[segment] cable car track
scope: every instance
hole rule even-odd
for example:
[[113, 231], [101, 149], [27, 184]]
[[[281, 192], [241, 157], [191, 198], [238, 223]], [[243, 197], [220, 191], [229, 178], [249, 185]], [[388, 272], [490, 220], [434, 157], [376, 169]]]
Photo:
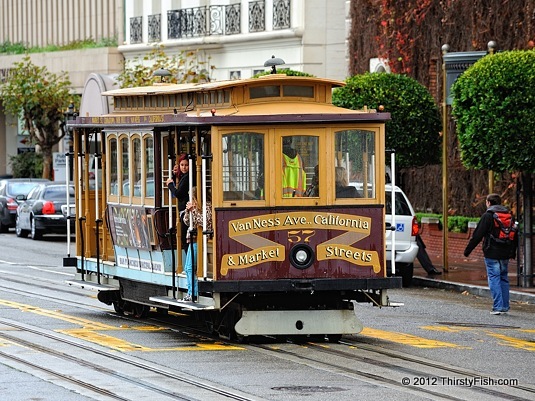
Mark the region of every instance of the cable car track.
[[[281, 338], [263, 337], [260, 343], [254, 343], [255, 338], [247, 345], [240, 343], [242, 347], [282, 359], [286, 359], [299, 364], [304, 364], [315, 369], [326, 370], [332, 373], [353, 377], [359, 380], [391, 388], [397, 388], [405, 393], [417, 394], [426, 397], [455, 400], [482, 398], [508, 399], [520, 401], [533, 399], [535, 389], [528, 386], [503, 387], [475, 386], [459, 389], [466, 396], [460, 396], [456, 393], [452, 393], [449, 387], [428, 385], [416, 386], [403, 384], [401, 378], [465, 377], [472, 378], [489, 376], [464, 369], [367, 344], [354, 337], [347, 336], [338, 344], [323, 344], [312, 342], [281, 343]], [[125, 316], [120, 316], [109, 310], [109, 314], [124, 320], [161, 327], [184, 334], [199, 336], [207, 340], [213, 340], [214, 336], [192, 323], [190, 319], [186, 321], [179, 319], [164, 319], [154, 313], [146, 320]], [[17, 294], [44, 299], [49, 301], [87, 310], [99, 310], [106, 309], [95, 305], [89, 305], [85, 302], [67, 301], [61, 297], [51, 297], [43, 294], [0, 286], [3, 290]], [[76, 295], [83, 297], [83, 293], [75, 292]], [[61, 292], [72, 293], [68, 290], [60, 290]], [[248, 399], [246, 398], [227, 398], [231, 399]], [[310, 354], [305, 356], [303, 350]], [[7, 340], [16, 341], [4, 336]], [[379, 369], [381, 374], [375, 373]], [[54, 339], [58, 336], [53, 334]], [[52, 290], [57, 288], [46, 288]]]
[[[126, 397], [113, 390], [119, 383], [128, 384], [129, 391], [134, 395], [138, 391], [152, 393], [154, 397], [158, 396], [174, 400], [195, 400], [199, 399], [252, 401], [259, 399], [221, 388], [221, 384], [211, 383], [194, 377], [184, 373], [158, 367], [148, 362], [124, 355], [118, 355], [106, 350], [102, 350], [95, 347], [79, 343], [47, 330], [33, 327], [4, 319], [0, 319], [1, 324], [20, 331], [0, 334], [1, 338], [28, 349], [59, 359], [104, 375], [115, 384], [108, 389], [103, 388], [87, 383], [68, 374], [63, 374], [52, 368], [43, 366], [0, 350], [0, 355], [33, 368], [53, 375], [61, 380], [116, 400], [129, 400], [133, 398]], [[195, 395], [191, 396], [179, 390], [165, 389], [159, 382], [164, 383], [170, 379], [185, 386], [195, 388]], [[83, 352], [89, 352], [108, 362], [105, 366], [74, 355]], [[29, 333], [34, 336], [45, 338], [52, 345], [41, 345], [23, 338]], [[77, 353], [67, 353], [54, 349], [53, 345], [58, 343], [65, 347], [76, 349]], [[114, 369], [107, 367], [112, 363], [128, 365], [122, 369]], [[133, 370], [145, 373], [142, 375], [120, 373]], [[149, 382], [149, 377], [155, 383]], [[145, 374], [150, 371], [150, 376]], [[22, 334], [20, 336], [12, 333]]]
[[[358, 352], [350, 352], [343, 350], [335, 349], [331, 346], [327, 346], [309, 342], [303, 345], [321, 354], [349, 360], [353, 362], [358, 362], [358, 366], [369, 365], [376, 366], [382, 369], [392, 370], [392, 375], [381, 376], [368, 373], [360, 369], [343, 367], [342, 364], [335, 364], [324, 362], [328, 357], [313, 359], [314, 363], [321, 363], [336, 369], [342, 369], [345, 373], [353, 374], [406, 389], [407, 385], [403, 384], [401, 380], [392, 378], [398, 373], [404, 377], [417, 378], [452, 377], [465, 377], [469, 378], [488, 377], [491, 376], [466, 369], [448, 365], [394, 351], [390, 351], [376, 346], [365, 344], [357, 340], [345, 339], [340, 344], [358, 348]], [[477, 397], [497, 397], [497, 399], [505, 399], [523, 401], [532, 400], [535, 394], [535, 388], [521, 385], [513, 386], [503, 386], [513, 391], [505, 392], [475, 385], [470, 387], [470, 391], [476, 392], [469, 399], [477, 399]], [[453, 400], [460, 400], [464, 399], [433, 391], [420, 386], [411, 386], [412, 390]], [[297, 356], [301, 359], [308, 359], [299, 354], [277, 349], [276, 353]], [[515, 390], [519, 390], [524, 395], [514, 395]], [[262, 345], [254, 345], [259, 348], [268, 349]], [[430, 383], [434, 380], [426, 380]]]

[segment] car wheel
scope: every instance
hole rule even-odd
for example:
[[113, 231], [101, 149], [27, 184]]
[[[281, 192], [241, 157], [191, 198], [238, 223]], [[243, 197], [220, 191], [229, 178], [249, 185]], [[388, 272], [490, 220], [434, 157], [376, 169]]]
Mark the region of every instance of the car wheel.
[[9, 230], [9, 226], [2, 223], [1, 218], [0, 221], [0, 233], [7, 233]]
[[20, 226], [19, 216], [17, 214], [16, 220], [16, 224], [15, 228], [16, 236], [19, 237], [23, 238], [27, 237], [28, 233], [28, 231], [27, 230], [23, 230]]
[[35, 219], [32, 218], [31, 221], [31, 227], [30, 236], [33, 240], [37, 240], [41, 238], [42, 235], [40, 231], [36, 229], [36, 226]]

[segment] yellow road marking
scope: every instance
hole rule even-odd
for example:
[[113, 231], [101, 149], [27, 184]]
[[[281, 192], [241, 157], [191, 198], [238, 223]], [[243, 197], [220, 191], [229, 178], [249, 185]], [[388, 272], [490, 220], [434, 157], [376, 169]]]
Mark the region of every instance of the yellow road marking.
[[472, 330], [472, 328], [466, 327], [456, 327], [444, 326], [441, 325], [437, 326], [423, 326], [420, 328], [431, 331], [448, 332], [455, 333], [464, 331], [468, 331]]
[[364, 327], [360, 334], [368, 337], [375, 338], [420, 348], [458, 348], [469, 349], [469, 347], [461, 346], [456, 344], [434, 340], [403, 333], [395, 332], [391, 332]]
[[487, 332], [487, 334], [491, 336], [502, 340], [501, 344], [503, 345], [535, 352], [535, 341], [528, 341], [500, 334]]
[[97, 332], [100, 331], [124, 331], [128, 330], [149, 331], [163, 331], [168, 329], [154, 326], [139, 326], [135, 327], [123, 326], [117, 327], [92, 321], [87, 319], [64, 314], [59, 311], [53, 311], [15, 302], [4, 300], [0, 300], [0, 305], [18, 309], [24, 312], [28, 312], [71, 323], [82, 327], [83, 328], [60, 330], [55, 331], [120, 351], [148, 351], [152, 352], [159, 351], [203, 351], [226, 350], [244, 350], [244, 348], [240, 347], [215, 343], [210, 344], [204, 343], [196, 343], [192, 346], [159, 348], [155, 348], [147, 347], [133, 343], [108, 335]]

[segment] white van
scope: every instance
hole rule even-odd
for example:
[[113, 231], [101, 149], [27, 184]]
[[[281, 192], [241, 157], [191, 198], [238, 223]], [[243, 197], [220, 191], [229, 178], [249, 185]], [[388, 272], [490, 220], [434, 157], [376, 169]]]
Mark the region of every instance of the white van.
[[[405, 288], [411, 285], [413, 274], [413, 264], [418, 252], [418, 247], [416, 241], [416, 236], [418, 233], [418, 226], [416, 217], [412, 206], [407, 197], [399, 187], [395, 186], [395, 237], [395, 275], [402, 277], [402, 283]], [[391, 227], [392, 221], [392, 207], [391, 196], [392, 186], [386, 183], [385, 221], [387, 226], [386, 235], [386, 249], [387, 269], [388, 275], [391, 275], [392, 245], [392, 231]]]

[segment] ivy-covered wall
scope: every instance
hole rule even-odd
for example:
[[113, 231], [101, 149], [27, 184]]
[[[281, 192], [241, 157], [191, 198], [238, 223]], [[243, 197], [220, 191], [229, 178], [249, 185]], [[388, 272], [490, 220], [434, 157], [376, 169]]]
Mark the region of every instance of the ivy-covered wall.
[[[415, 0], [352, 0], [350, 13], [352, 22], [349, 44], [350, 75], [363, 73], [369, 70], [369, 59], [378, 57], [386, 59], [392, 72], [407, 74], [428, 88], [438, 104], [442, 102], [441, 68], [442, 60], [441, 46], [448, 43], [451, 52], [487, 50], [488, 41], [494, 40], [497, 44], [497, 50], [532, 49], [535, 45], [535, 2], [531, 0]], [[459, 145], [455, 133], [455, 125], [448, 109], [448, 184], [449, 198], [448, 213], [456, 215], [479, 216], [484, 205], [484, 197], [488, 193], [489, 171], [468, 170], [461, 165]], [[420, 211], [442, 212], [442, 195], [441, 164], [400, 170], [399, 182], [415, 206]], [[515, 206], [516, 198], [515, 176], [505, 173], [494, 176], [494, 191], [501, 194], [509, 205]]]

